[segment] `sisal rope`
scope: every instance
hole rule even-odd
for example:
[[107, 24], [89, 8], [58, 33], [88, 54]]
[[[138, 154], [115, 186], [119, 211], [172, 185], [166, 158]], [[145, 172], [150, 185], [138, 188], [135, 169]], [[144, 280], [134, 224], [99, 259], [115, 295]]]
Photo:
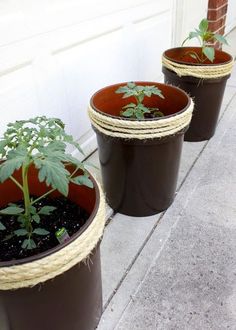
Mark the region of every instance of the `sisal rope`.
[[97, 213], [92, 222], [84, 232], [75, 240], [60, 250], [50, 255], [35, 261], [29, 263], [7, 267], [0, 268], [0, 290], [4, 290], [17, 289], [27, 287], [31, 287], [51, 279], [65, 272], [80, 262], [85, 261], [96, 246], [102, 236], [105, 223], [105, 200], [101, 188], [97, 182], [99, 188], [100, 202]]
[[159, 138], [169, 136], [175, 134], [180, 131], [184, 128], [189, 125], [192, 115], [194, 105], [192, 99], [189, 106], [189, 107], [181, 113], [165, 118], [160, 117], [156, 120], [148, 120], [148, 119], [140, 121], [138, 120], [128, 120], [120, 118], [114, 118], [98, 112], [93, 109], [89, 104], [88, 109], [88, 113], [93, 126], [99, 131], [104, 134], [113, 137], [128, 139], [141, 139], [139, 140], [148, 139]]
[[234, 63], [234, 62], [233, 58], [230, 62], [218, 65], [188, 65], [182, 64], [172, 61], [168, 59], [163, 55], [162, 58], [162, 62], [163, 66], [173, 71], [179, 76], [193, 76], [193, 77], [206, 79], [217, 78], [223, 77], [229, 75], [232, 71]]

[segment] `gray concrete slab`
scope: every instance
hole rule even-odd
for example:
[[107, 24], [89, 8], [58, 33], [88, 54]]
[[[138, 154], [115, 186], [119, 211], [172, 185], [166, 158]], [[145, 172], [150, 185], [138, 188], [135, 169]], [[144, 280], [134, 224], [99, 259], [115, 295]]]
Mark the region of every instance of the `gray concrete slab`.
[[136, 329], [155, 330], [184, 329], [188, 330], [211, 329], [217, 330], [228, 329], [236, 329], [236, 259], [234, 258], [236, 246], [236, 228], [232, 233], [232, 229], [217, 226], [205, 223], [198, 218], [187, 215], [181, 218], [181, 222], [172, 233], [163, 251], [149, 272], [116, 328], [120, 330]]
[[226, 37], [227, 37], [228, 45], [224, 45], [223, 48], [223, 50], [229, 53], [234, 57], [236, 56], [236, 42], [235, 44], [236, 36], [236, 28], [232, 30]]
[[184, 142], [182, 151], [181, 160], [178, 178], [177, 189], [180, 187], [183, 182], [185, 177], [191, 170], [203, 149], [205, 145], [208, 142], [204, 141], [202, 142], [198, 142], [194, 143], [188, 142]]
[[119, 214], [116, 214], [112, 221], [106, 229], [101, 246], [102, 262], [103, 297], [104, 303], [105, 305], [117, 290], [123, 278], [132, 266], [132, 264], [138, 256], [140, 251], [147, 240], [152, 229], [158, 222], [160, 215], [139, 218], [131, 217]]
[[[235, 93], [235, 91], [236, 83], [235, 86], [231, 85], [229, 85], [231, 81], [229, 78], [227, 85], [226, 86], [226, 87], [223, 100], [222, 103], [221, 113], [223, 110], [224, 112], [224, 110], [226, 106], [230, 101], [234, 95]], [[236, 74], [235, 72], [235, 76], [236, 78]]]
[[229, 79], [227, 83], [227, 86], [230, 87], [235, 87], [236, 85], [236, 66], [234, 65], [233, 71], [230, 78]]

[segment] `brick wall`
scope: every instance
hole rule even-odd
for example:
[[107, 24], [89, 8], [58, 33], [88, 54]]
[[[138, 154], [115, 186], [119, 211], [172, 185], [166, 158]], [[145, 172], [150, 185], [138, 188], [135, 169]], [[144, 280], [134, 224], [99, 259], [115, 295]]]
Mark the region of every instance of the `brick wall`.
[[[208, 3], [208, 12], [207, 16], [209, 23], [209, 29], [213, 32], [218, 33], [222, 35], [224, 35], [225, 29], [226, 16], [228, 4], [228, 0], [209, 0]], [[221, 48], [218, 43], [214, 43], [215, 48]]]

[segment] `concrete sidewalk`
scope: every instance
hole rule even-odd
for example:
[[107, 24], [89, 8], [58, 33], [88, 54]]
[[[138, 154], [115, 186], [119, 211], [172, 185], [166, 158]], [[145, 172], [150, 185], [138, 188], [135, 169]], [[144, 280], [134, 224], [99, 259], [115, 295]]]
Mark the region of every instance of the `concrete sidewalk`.
[[[110, 330], [114, 329], [125, 330], [139, 329], [143, 330], [210, 329], [216, 330], [229, 329], [236, 329], [236, 141], [236, 68], [231, 78], [228, 82], [222, 106], [221, 115], [215, 136], [209, 141], [197, 143], [184, 143], [178, 187], [178, 191], [174, 203], [166, 212], [154, 216], [143, 218], [128, 217], [117, 213], [109, 219], [102, 244], [102, 258], [104, 311], [98, 330]], [[96, 153], [92, 158], [93, 161], [97, 159]]]

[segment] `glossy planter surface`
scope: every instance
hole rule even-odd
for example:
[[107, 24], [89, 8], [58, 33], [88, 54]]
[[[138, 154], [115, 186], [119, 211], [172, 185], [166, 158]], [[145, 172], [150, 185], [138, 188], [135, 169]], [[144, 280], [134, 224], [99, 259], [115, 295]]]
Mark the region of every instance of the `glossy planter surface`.
[[[195, 104], [194, 111], [189, 128], [185, 134], [184, 140], [186, 141], [196, 142], [210, 139], [214, 135], [217, 124], [221, 106], [226, 84], [229, 75], [218, 78], [204, 79], [188, 76], [183, 76], [179, 77], [176, 73], [163, 66], [162, 71], [164, 74], [164, 82], [176, 86], [184, 90], [192, 97]], [[176, 48], [168, 50], [164, 53], [166, 58], [182, 64], [187, 64], [191, 67], [192, 58], [183, 58], [183, 54], [187, 51], [193, 50], [199, 53], [199, 48], [195, 47], [189, 48], [183, 47], [185, 48]], [[221, 51], [216, 51], [216, 57], [215, 64], [211, 64], [207, 61], [205, 65], [220, 65], [228, 62], [233, 58], [228, 54]]]
[[[99, 154], [104, 188], [108, 204], [116, 211], [131, 216], [149, 216], [167, 209], [173, 201], [175, 193], [179, 167], [182, 147], [184, 130], [174, 135], [166, 137], [160, 138], [140, 140], [136, 139], [126, 139], [107, 136], [95, 129], [97, 136]], [[150, 107], [157, 106], [166, 116], [170, 116], [182, 111], [189, 105], [190, 100], [186, 93], [177, 88], [151, 82], [137, 82], [137, 84], [151, 85], [155, 85], [161, 89], [165, 97], [164, 101], [158, 97], [145, 99], [143, 103]], [[115, 90], [123, 84], [116, 84], [118, 85], [109, 86], [97, 92], [91, 99], [91, 106], [96, 110], [112, 116], [119, 116], [120, 109], [126, 104], [132, 102], [132, 98], [128, 99], [123, 99], [121, 95], [115, 94]]]
[[[92, 253], [86, 263], [81, 262], [64, 273], [50, 280], [30, 288], [25, 288], [13, 290], [0, 290], [0, 307], [1, 315], [0, 320], [2, 328], [8, 330], [79, 330], [91, 330], [95, 329], [99, 321], [102, 311], [102, 297], [101, 274], [99, 243]], [[95, 189], [90, 189], [84, 186], [70, 185], [69, 199], [83, 207], [91, 214], [85, 225], [66, 243], [60, 245], [44, 253], [39, 254], [35, 256], [16, 261], [0, 263], [0, 267], [10, 266], [17, 264], [22, 264], [36, 260], [53, 253], [62, 248], [81, 235], [84, 231], [92, 222], [97, 210], [99, 201], [98, 194], [98, 187], [94, 181]], [[0, 186], [1, 207], [5, 205], [10, 201], [16, 201], [21, 199], [21, 192], [15, 189], [14, 184], [8, 180]], [[36, 171], [31, 169], [29, 184], [33, 195], [40, 195], [48, 189], [44, 184], [38, 183]], [[16, 177], [20, 174], [16, 172]], [[59, 195], [55, 192], [54, 196]]]

